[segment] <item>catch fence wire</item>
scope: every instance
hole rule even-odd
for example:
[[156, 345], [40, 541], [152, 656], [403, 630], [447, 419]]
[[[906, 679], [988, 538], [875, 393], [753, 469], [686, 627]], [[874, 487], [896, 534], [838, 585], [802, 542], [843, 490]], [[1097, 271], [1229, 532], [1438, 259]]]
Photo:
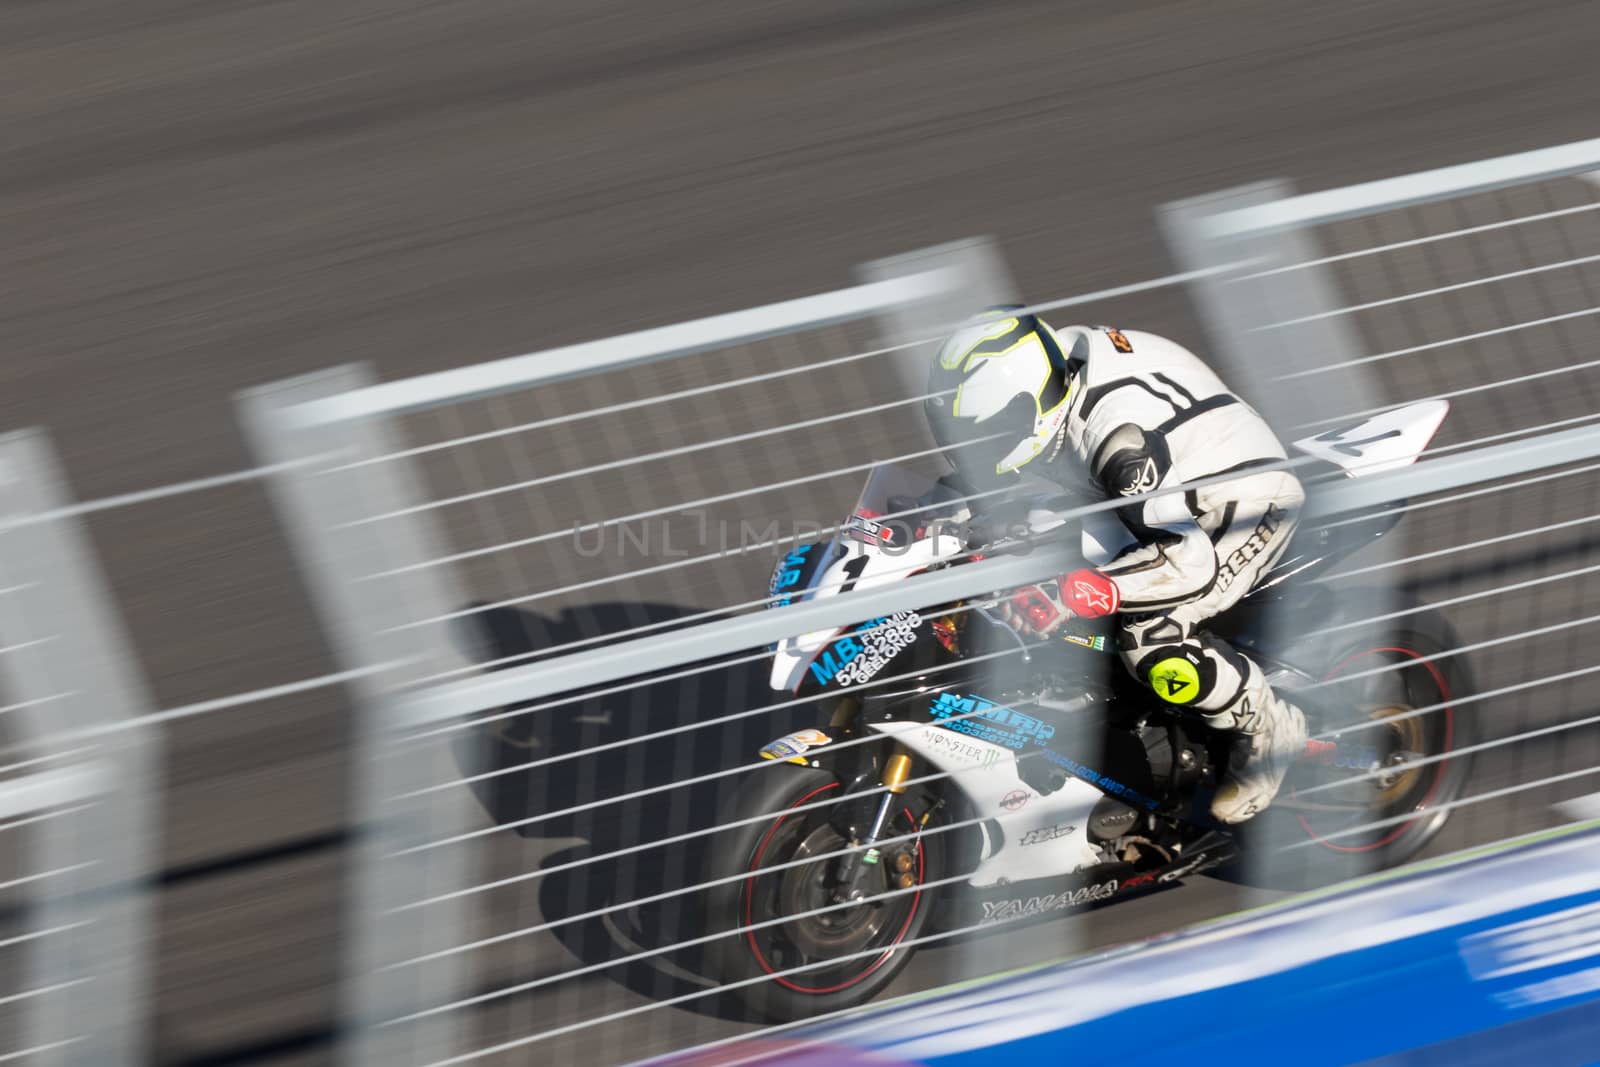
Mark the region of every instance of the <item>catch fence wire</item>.
[[[1249, 362], [1255, 401], [1294, 437], [1327, 432], [1359, 416], [1422, 399], [1447, 399], [1452, 408], [1429, 451], [1436, 456], [1468, 454], [1489, 442], [1552, 442], [1542, 470], [1507, 471], [1463, 491], [1414, 494], [1382, 549], [1355, 556], [1327, 579], [1336, 586], [1383, 582], [1394, 601], [1371, 614], [1401, 624], [1413, 600], [1437, 606], [1459, 633], [1458, 647], [1446, 651], [1471, 666], [1472, 689], [1412, 715], [1470, 715], [1476, 739], [1456, 750], [1473, 768], [1434, 851], [1490, 842], [1563, 822], [1562, 802], [1600, 790], [1600, 724], [1596, 720], [1594, 635], [1600, 486], [1594, 463], [1562, 462], [1565, 434], [1600, 422], [1600, 192], [1600, 141], [1594, 141], [1294, 198], [1278, 183], [1170, 206], [1164, 216], [1179, 262], [1192, 270], [1249, 257], [1254, 268], [1202, 279], [1194, 286], [1213, 347]], [[1381, 820], [1328, 838], [1333, 845], [1402, 820]], [[1342, 641], [1361, 629], [1354, 623], [1332, 628], [1327, 639]], [[1442, 761], [1420, 760], [1390, 770], [1421, 769]], [[1316, 521], [1331, 528], [1351, 521], [1337, 517]], [[1325, 846], [1292, 841], [1291, 852]]]

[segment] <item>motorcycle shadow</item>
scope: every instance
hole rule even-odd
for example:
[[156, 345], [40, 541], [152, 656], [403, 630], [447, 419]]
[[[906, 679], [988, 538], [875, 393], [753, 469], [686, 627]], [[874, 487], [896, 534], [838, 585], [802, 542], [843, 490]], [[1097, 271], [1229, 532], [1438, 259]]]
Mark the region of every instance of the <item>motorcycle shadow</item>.
[[[761, 656], [749, 662], [682, 664], [616, 693], [603, 692], [554, 705], [546, 700], [462, 736], [453, 747], [464, 778], [491, 820], [526, 839], [583, 839], [544, 857], [538, 899], [544, 922], [561, 922], [551, 931], [584, 967], [639, 956], [600, 973], [638, 994], [657, 1001], [708, 990], [698, 945], [678, 946], [706, 930], [697, 886], [705, 865], [705, 849], [722, 801], [743, 779], [731, 770], [757, 762], [756, 751], [774, 737], [815, 722], [816, 710], [808, 705], [792, 706], [766, 686], [770, 661]], [[475, 631], [461, 635], [481, 663], [648, 625], [663, 633], [698, 609], [664, 603], [601, 603], [572, 608], [553, 618], [509, 608], [484, 608], [468, 618]], [[699, 1013], [739, 1019], [719, 995], [702, 995], [681, 1005]], [[735, 714], [729, 721], [693, 729], [696, 723]], [[485, 668], [502, 669], [529, 662], [524, 659]]]

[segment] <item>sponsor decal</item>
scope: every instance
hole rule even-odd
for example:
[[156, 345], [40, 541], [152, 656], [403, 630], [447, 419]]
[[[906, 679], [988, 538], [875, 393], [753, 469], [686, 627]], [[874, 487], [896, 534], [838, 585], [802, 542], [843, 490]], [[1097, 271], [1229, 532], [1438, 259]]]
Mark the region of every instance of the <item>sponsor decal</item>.
[[1116, 606], [1113, 601], [1113, 590], [1100, 583], [1093, 583], [1080, 580], [1073, 580], [1073, 599], [1089, 608], [1108, 614], [1114, 610]]
[[1098, 788], [1110, 795], [1151, 811], [1159, 807], [1158, 802], [1046, 746], [1057, 730], [1052, 724], [974, 695], [964, 696], [946, 692], [938, 695], [930, 709], [937, 726], [1020, 752], [1032, 745], [1041, 746], [1043, 758], [1077, 778]]
[[1106, 647], [1106, 638], [1102, 635], [1088, 636], [1069, 634], [1063, 634], [1061, 640], [1097, 651], [1104, 651]]
[[1158, 480], [1156, 464], [1153, 457], [1147, 457], [1141, 464], [1127, 469], [1124, 473], [1118, 495], [1133, 496], [1151, 491], [1156, 487]]
[[842, 686], [866, 682], [876, 675], [899, 653], [914, 643], [921, 617], [916, 611], [901, 611], [888, 616], [868, 621], [857, 627], [857, 632], [839, 639], [817, 657], [809, 668], [813, 679], [823, 686], [835, 681]]
[[1151, 886], [1157, 884], [1156, 873], [1148, 872], [1137, 875], [1125, 880], [1121, 884], [1121, 889], [1125, 891], [1136, 888]]
[[1043, 843], [1070, 835], [1078, 828], [1074, 825], [1065, 824], [1056, 826], [1038, 828], [1030, 831], [1023, 835], [1017, 843], [1021, 846], [1029, 846]]
[[794, 550], [784, 556], [775, 567], [769, 582], [769, 593], [776, 593], [797, 584], [800, 580], [803, 566], [809, 552], [809, 547]]
[[1150, 684], [1158, 697], [1169, 703], [1182, 705], [1192, 701], [1200, 695], [1200, 677], [1197, 669], [1187, 658], [1176, 656], [1161, 660], [1152, 666], [1149, 674]]
[[1121, 330], [1110, 327], [1100, 327], [1117, 351], [1126, 354], [1133, 354], [1133, 345]]
[[804, 764], [804, 755], [809, 749], [831, 744], [832, 738], [818, 729], [806, 729], [791, 733], [768, 744], [758, 752], [763, 759], [780, 760]]
[[1211, 857], [1203, 854], [1180, 867], [1165, 872], [1159, 875], [1158, 881], [1164, 884], [1176, 881], [1192, 873], [1210, 861]]
[[1158, 802], [1123, 784], [1107, 777], [1063, 754], [1047, 748], [1042, 751], [1044, 759], [1067, 771], [1071, 775], [1096, 787], [1110, 795], [1152, 811], [1159, 807]]
[[942, 755], [969, 763], [979, 764], [985, 768], [993, 766], [998, 760], [1000, 754], [994, 747], [967, 740], [945, 729], [924, 729], [923, 734], [924, 741]]
[[930, 709], [942, 727], [1016, 750], [1021, 750], [1031, 742], [1044, 743], [1054, 736], [1056, 727], [1039, 719], [974, 695], [966, 696], [945, 692], [938, 695]]
[[1248, 539], [1236, 549], [1220, 564], [1214, 588], [1218, 591], [1227, 589], [1238, 576], [1254, 559], [1265, 551], [1270, 541], [1283, 524], [1285, 513], [1274, 504], [1269, 503], [1266, 512]]
[[1115, 895], [1118, 889], [1117, 881], [1110, 881], [1063, 893], [983, 902], [984, 914], [980, 923], [993, 923], [1023, 918], [1105, 900]]
[[999, 806], [1007, 812], [1016, 812], [1025, 806], [1031, 796], [1027, 791], [1020, 789], [1009, 791], [1000, 801]]
[[1354, 441], [1345, 441], [1345, 435], [1361, 428], [1364, 423], [1358, 423], [1352, 426], [1335, 429], [1316, 436], [1315, 441], [1327, 443], [1338, 442], [1331, 445], [1334, 450], [1353, 457], [1362, 457], [1361, 447], [1370, 444], [1403, 436], [1402, 430], [1394, 429], [1363, 439]]
[[847, 520], [844, 530], [845, 535], [868, 544], [893, 544], [895, 539], [893, 529], [890, 525], [877, 522], [874, 518], [862, 513], [855, 513]]
[[768, 607], [777, 607], [789, 605], [800, 590], [796, 588], [802, 580], [803, 569], [809, 554], [815, 546], [804, 546], [788, 553], [776, 565], [769, 580], [768, 596], [776, 599], [769, 601]]

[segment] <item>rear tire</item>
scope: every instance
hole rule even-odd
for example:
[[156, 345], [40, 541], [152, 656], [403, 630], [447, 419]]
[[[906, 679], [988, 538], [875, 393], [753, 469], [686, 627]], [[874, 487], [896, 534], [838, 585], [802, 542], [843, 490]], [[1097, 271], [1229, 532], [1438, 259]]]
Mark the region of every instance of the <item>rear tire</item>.
[[[833, 907], [831, 875], [839, 861], [833, 857], [806, 863], [805, 856], [832, 853], [849, 845], [829, 819], [843, 815], [842, 806], [873, 807], [882, 793], [827, 803], [844, 789], [839, 779], [827, 770], [776, 764], [753, 772], [724, 808], [720, 822], [727, 824], [768, 812], [770, 817], [731, 827], [714, 838], [706, 869], [707, 892], [706, 915], [710, 929], [728, 932], [707, 950], [712, 975], [748, 1013], [766, 1022], [786, 1022], [863, 1004], [882, 992], [909, 961], [914, 949], [902, 946], [917, 939], [927, 926], [935, 895], [919, 887], [943, 876], [942, 834], [922, 836], [908, 795], [899, 797], [886, 836], [911, 839], [885, 848], [881, 861], [864, 873], [865, 901], [845, 907]], [[907, 854], [915, 888], [902, 891], [892, 884], [896, 859]], [[819, 916], [802, 914], [826, 908]]]
[[1380, 763], [1386, 760], [1404, 768], [1394, 774], [1334, 788], [1315, 787], [1366, 773], [1357, 769], [1328, 768], [1315, 783], [1293, 772], [1272, 807], [1238, 829], [1245, 846], [1242, 874], [1248, 881], [1290, 889], [1314, 888], [1396, 866], [1412, 860], [1435, 838], [1449, 817], [1448, 804], [1459, 798], [1470, 771], [1471, 757], [1433, 759], [1474, 744], [1477, 731], [1469, 710], [1454, 706], [1453, 700], [1474, 691], [1467, 663], [1462, 655], [1439, 656], [1461, 645], [1448, 623], [1430, 611], [1408, 617], [1405, 628], [1344, 645], [1326, 660], [1322, 686], [1307, 694], [1308, 728], [1313, 737], [1347, 727], [1346, 738], [1373, 747]]

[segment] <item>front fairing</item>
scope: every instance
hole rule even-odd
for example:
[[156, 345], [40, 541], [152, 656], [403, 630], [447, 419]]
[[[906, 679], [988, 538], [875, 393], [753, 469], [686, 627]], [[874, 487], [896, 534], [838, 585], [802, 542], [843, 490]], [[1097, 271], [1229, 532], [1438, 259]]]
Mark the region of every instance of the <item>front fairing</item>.
[[[959, 557], [963, 547], [953, 525], [961, 511], [935, 502], [947, 499], [951, 491], [929, 478], [893, 464], [874, 469], [848, 520], [829, 541], [798, 548], [780, 560], [769, 584], [770, 605], [775, 607], [888, 584]], [[840, 629], [821, 630], [788, 638], [775, 645], [770, 684], [774, 690], [791, 692], [812, 691], [846, 687], [880, 674], [921, 642], [915, 634], [924, 621], [923, 612], [905, 611]], [[951, 523], [947, 533], [934, 516]]]
[[[943, 615], [936, 611], [906, 609], [844, 628], [816, 631], [784, 640], [776, 646], [770, 683], [773, 689], [807, 695], [841, 689], [908, 670], [923, 669], [948, 661], [949, 653], [932, 629]], [[914, 543], [902, 553], [860, 543], [838, 544], [830, 547], [831, 561], [820, 565], [806, 599], [821, 599], [852, 590], [883, 586], [957, 557], [962, 547], [957, 537], [940, 534]]]

